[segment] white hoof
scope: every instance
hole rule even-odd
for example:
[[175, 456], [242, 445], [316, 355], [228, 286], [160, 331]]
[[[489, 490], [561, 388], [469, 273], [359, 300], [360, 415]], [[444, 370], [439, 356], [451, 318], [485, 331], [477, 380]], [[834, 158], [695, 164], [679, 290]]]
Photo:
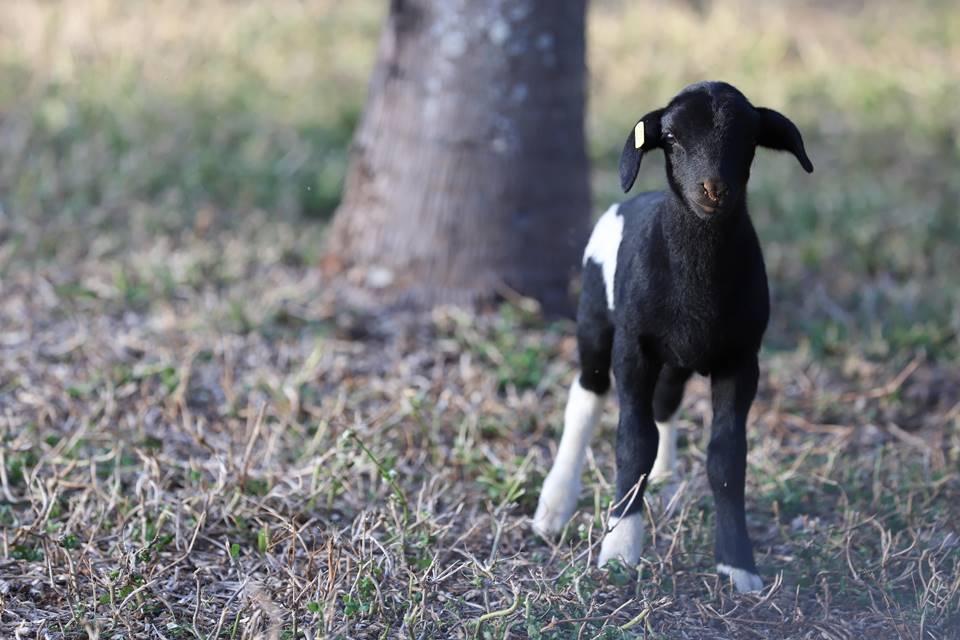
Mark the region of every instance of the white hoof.
[[579, 482], [575, 480], [559, 478], [552, 473], [547, 476], [544, 483], [533, 520], [533, 528], [536, 534], [545, 539], [549, 539], [558, 535], [574, 513], [580, 490]]
[[746, 570], [736, 568], [723, 564], [718, 564], [716, 569], [718, 574], [728, 576], [732, 582], [737, 592], [742, 593], [754, 592], [762, 589], [763, 585], [761, 578], [757, 575]]
[[610, 529], [604, 536], [598, 558], [598, 566], [602, 568], [607, 562], [616, 559], [629, 566], [635, 566], [640, 560], [644, 534], [643, 512], [637, 512], [623, 518], [611, 518]]

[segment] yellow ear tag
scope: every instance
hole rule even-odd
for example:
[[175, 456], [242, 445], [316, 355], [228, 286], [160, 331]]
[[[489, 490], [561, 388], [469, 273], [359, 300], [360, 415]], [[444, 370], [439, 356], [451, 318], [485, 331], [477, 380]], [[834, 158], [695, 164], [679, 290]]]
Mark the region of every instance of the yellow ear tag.
[[644, 143], [645, 138], [644, 127], [644, 123], [641, 119], [637, 124], [634, 131], [635, 137], [635, 148], [640, 149]]

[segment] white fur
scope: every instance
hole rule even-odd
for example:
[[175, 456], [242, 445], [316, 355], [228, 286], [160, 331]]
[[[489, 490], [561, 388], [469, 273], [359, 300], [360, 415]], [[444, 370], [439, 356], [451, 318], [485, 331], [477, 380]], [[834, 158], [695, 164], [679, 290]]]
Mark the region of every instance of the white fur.
[[657, 455], [650, 476], [651, 482], [659, 482], [671, 479], [675, 476], [677, 463], [676, 458], [676, 449], [677, 433], [676, 428], [672, 422], [661, 423], [656, 423], [659, 433], [659, 441]]
[[583, 260], [584, 264], [591, 259], [601, 267], [605, 286], [607, 305], [610, 310], [614, 310], [614, 286], [617, 263], [617, 255], [622, 238], [624, 219], [618, 214], [619, 204], [613, 204], [600, 218], [594, 228], [585, 250]]
[[586, 451], [596, 425], [600, 418], [602, 410], [602, 396], [591, 392], [580, 385], [578, 377], [571, 386], [564, 416], [564, 428], [554, 463], [543, 485], [533, 523], [534, 532], [545, 538], [553, 536], [560, 532], [575, 510], [581, 486], [581, 477]]
[[716, 568], [718, 574], [725, 575], [731, 579], [738, 593], [744, 593], [762, 590], [763, 585], [761, 578], [757, 575], [745, 570], [736, 568], [723, 564], [718, 564]]
[[604, 537], [598, 558], [598, 566], [602, 567], [610, 560], [617, 559], [629, 566], [635, 566], [640, 559], [645, 531], [642, 509], [623, 518], [611, 518], [610, 529]]

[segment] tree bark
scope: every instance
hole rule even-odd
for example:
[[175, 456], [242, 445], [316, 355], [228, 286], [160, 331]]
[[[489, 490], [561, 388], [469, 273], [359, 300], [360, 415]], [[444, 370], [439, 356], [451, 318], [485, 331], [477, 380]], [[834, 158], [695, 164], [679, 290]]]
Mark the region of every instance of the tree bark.
[[424, 306], [445, 302], [475, 303], [511, 289], [540, 300], [548, 311], [564, 310], [569, 301], [569, 280], [588, 232], [590, 197], [584, 130], [586, 80], [585, 57], [585, 0], [392, 0], [364, 113], [354, 139], [344, 195], [332, 226], [327, 256], [356, 281]]

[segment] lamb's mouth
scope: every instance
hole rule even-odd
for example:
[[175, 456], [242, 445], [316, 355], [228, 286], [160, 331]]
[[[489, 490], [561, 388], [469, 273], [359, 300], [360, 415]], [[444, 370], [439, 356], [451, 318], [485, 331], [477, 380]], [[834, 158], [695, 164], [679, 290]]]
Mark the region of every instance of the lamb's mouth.
[[699, 202], [695, 202], [696, 205], [701, 208], [704, 212], [708, 214], [712, 214], [716, 212], [717, 208], [712, 206], [705, 205]]

